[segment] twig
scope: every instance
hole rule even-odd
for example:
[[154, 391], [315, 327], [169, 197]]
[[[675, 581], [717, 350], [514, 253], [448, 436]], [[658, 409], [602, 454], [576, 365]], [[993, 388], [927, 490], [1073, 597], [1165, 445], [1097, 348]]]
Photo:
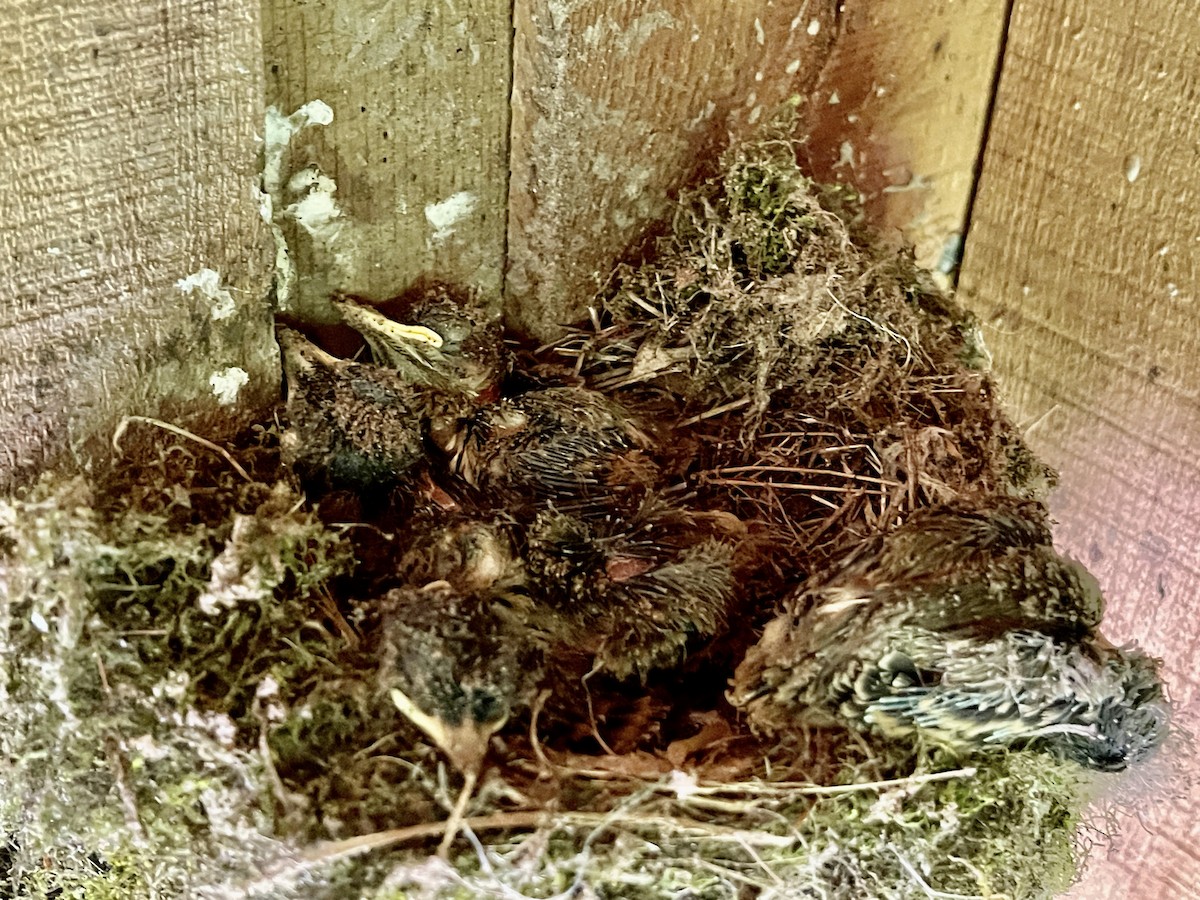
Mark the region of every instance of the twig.
[[267, 717], [261, 708], [260, 699], [256, 696], [253, 702], [253, 712], [259, 723], [258, 750], [271, 791], [280, 807], [286, 813], [293, 805], [290, 795], [275, 767], [269, 741], [269, 725]]
[[[782, 879], [773, 872], [767, 870], [767, 874], [771, 877], [772, 882], [766, 882], [737, 871], [726, 866], [722, 866], [702, 858], [695, 858], [690, 862], [717, 875], [722, 878], [740, 883], [756, 889], [757, 893], [767, 890], [774, 885], [783, 885]], [[747, 852], [758, 865], [762, 863], [761, 857], [744, 847]]]
[[115, 429], [112, 439], [112, 446], [119, 455], [123, 453], [120, 441], [131, 422], [139, 422], [154, 425], [183, 438], [189, 439], [196, 443], [221, 455], [242, 478], [249, 483], [253, 483], [253, 479], [228, 451], [218, 445], [191, 432], [179, 426], [155, 418], [135, 415], [129, 415], [122, 418]]
[[[664, 816], [616, 816], [612, 814], [573, 812], [550, 815], [544, 811], [521, 811], [460, 819], [459, 826], [473, 831], [524, 830], [546, 827], [554, 828], [584, 826], [606, 828], [615, 824], [624, 827], [651, 826], [679, 834], [737, 842], [745, 841], [758, 846], [789, 847], [795, 844], [795, 837], [732, 828]], [[383, 831], [338, 841], [320, 842], [299, 857], [300, 862], [310, 864], [332, 862], [394, 845], [414, 842], [444, 835], [447, 822], [439, 821]]]
[[1027, 435], [1042, 425], [1048, 419], [1060, 409], [1060, 403], [1055, 403], [1044, 412], [1028, 424], [1020, 427], [1020, 433]]
[[540, 714], [551, 693], [550, 689], [543, 689], [536, 697], [531, 705], [531, 714], [529, 735], [532, 749], [535, 757], [544, 771], [554, 772], [555, 767], [546, 755], [537, 733], [537, 726]]
[[915, 775], [902, 778], [842, 785], [798, 787], [796, 793], [813, 796], [846, 794], [861, 791], [886, 789], [952, 780], [959, 778], [973, 778], [977, 773], [977, 767], [965, 767], [960, 769], [922, 775]]
[[[128, 770], [121, 742], [115, 732], [109, 732], [104, 735], [103, 744], [106, 760], [110, 767], [121, 804], [126, 824], [138, 843], [145, 843], [146, 833], [140, 819], [140, 814], [135, 793], [128, 779]], [[114, 700], [113, 694], [102, 659], [97, 654], [96, 662], [102, 689], [105, 696], [105, 706], [111, 708]]]
[[701, 476], [710, 475], [720, 476], [728, 473], [737, 474], [760, 472], [785, 473], [791, 473], [811, 475], [823, 475], [891, 487], [895, 487], [900, 484], [896, 481], [853, 473], [811, 468], [767, 465], [746, 465], [722, 467], [700, 473]]
[[625, 296], [637, 305], [656, 318], [664, 318], [660, 310], [655, 307], [632, 291], [628, 291]]
[[679, 426], [689, 426], [694, 425], [700, 422], [746, 406], [750, 404], [751, 398], [747, 396], [716, 407], [681, 421]]
[[[343, 840], [319, 842], [298, 858], [302, 864], [327, 863], [363, 854], [381, 848], [423, 840], [444, 835], [445, 821], [437, 821], [362, 835]], [[550, 817], [543, 811], [523, 811], [464, 818], [460, 823], [460, 827], [469, 827], [472, 831], [521, 830], [536, 828], [548, 822]]]
[[[931, 887], [901, 853], [889, 844], [888, 849], [892, 851], [903, 868], [931, 900], [990, 900], [982, 895], [968, 895], [939, 891]], [[1003, 895], [990, 895], [995, 898]]]
[[877, 495], [881, 492], [849, 487], [828, 486], [802, 483], [767, 481], [759, 481], [751, 479], [731, 479], [708, 477], [702, 476], [704, 483], [711, 484], [740, 487], [779, 488], [789, 490], [834, 493], [844, 493], [866, 495]]
[[617, 755], [599, 733], [597, 722], [595, 718], [592, 697], [588, 681], [591, 677], [600, 671], [601, 665], [597, 654], [597, 659], [590, 671], [580, 678], [585, 691], [587, 709], [593, 735], [604, 752], [611, 756]]
[[474, 791], [478, 776], [478, 766], [464, 773], [464, 784], [444, 826], [444, 834], [438, 848], [438, 856], [444, 859], [448, 858], [450, 847], [461, 829], [465, 820], [465, 811]]
[[853, 317], [872, 325], [880, 331], [904, 345], [906, 350], [906, 357], [904, 365], [908, 365], [912, 358], [912, 345], [906, 337], [867, 316], [852, 310], [839, 300], [835, 294], [827, 288], [826, 292], [836, 305]]
[[[743, 795], [763, 797], [832, 796], [867, 791], [885, 790], [976, 777], [977, 767], [965, 767], [959, 769], [888, 779], [839, 785], [820, 785], [799, 781], [752, 781], [736, 783], [720, 782], [700, 782], [693, 786], [689, 785], [689, 794], [695, 796]], [[637, 776], [601, 769], [578, 769], [567, 770], [573, 775], [606, 780], [638, 780]], [[670, 782], [650, 782], [646, 788], [652, 792], [669, 794], [676, 793]]]

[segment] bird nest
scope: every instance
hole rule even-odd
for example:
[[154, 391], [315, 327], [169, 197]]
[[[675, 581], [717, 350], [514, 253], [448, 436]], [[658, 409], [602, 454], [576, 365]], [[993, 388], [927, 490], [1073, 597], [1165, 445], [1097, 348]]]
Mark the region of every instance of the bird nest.
[[[1078, 587], [1083, 576], [1049, 550], [1043, 499], [1053, 480], [997, 406], [976, 324], [905, 257], [865, 244], [844, 191], [814, 187], [796, 170], [791, 144], [769, 141], [730, 153], [719, 178], [684, 196], [653, 261], [619, 267], [588, 322], [550, 347], [518, 346], [504, 392], [596, 391], [629, 417], [637, 437], [605, 475], [604, 493], [618, 499], [599, 516], [565, 510], [562, 496], [523, 498], [518, 480], [461, 491], [435, 460], [376, 492], [302, 484], [281, 421], [299, 420], [287, 408], [224, 448], [156, 420], [128, 419], [121, 431], [122, 460], [102, 478], [49, 477], [0, 505], [0, 708], [1, 877], [14, 897], [608, 897], [1042, 897], [1069, 885], [1082, 856], [1081, 818], [1094, 750], [1022, 739], [988, 748], [958, 716], [889, 728], [827, 669], [800, 685], [793, 674], [834, 647], [804, 647], [814, 603], [828, 611], [876, 570], [914, 579], [906, 618], [844, 625], [830, 644], [881, 641], [954, 591], [957, 569], [991, 572], [947, 532], [925, 545], [889, 538], [939, 515], [983, 524], [1026, 553], [988, 547], [986, 561], [1037, 558], [1045, 571]], [[453, 638], [464, 647], [497, 622], [537, 631], [537, 681], [485, 735], [472, 766], [387, 679], [424, 634], [412, 621], [389, 626], [384, 598], [403, 590], [468, 513], [499, 526], [541, 576], [540, 588]], [[685, 576], [706, 564], [726, 577], [699, 581], [722, 599], [702, 612]], [[1072, 608], [1062, 641], [1093, 642], [1096, 612]], [[573, 577], [609, 605], [563, 613]], [[758, 643], [769, 622], [787, 633], [766, 659]], [[599, 576], [562, 560], [615, 545], [591, 558]], [[671, 541], [681, 544], [664, 564], [645, 547]], [[1151, 664], [1139, 691], [1158, 689]], [[1005, 561], [991, 583], [1013, 583]], [[655, 591], [632, 589], [655, 575]]]

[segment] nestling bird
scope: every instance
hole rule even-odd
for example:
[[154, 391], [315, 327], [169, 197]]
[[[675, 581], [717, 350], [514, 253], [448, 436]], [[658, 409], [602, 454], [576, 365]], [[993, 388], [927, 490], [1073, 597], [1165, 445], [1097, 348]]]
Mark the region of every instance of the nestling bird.
[[805, 725], [846, 725], [892, 737], [918, 735], [959, 752], [1023, 746], [1045, 748], [1096, 769], [1119, 770], [1150, 752], [1165, 736], [1167, 713], [1155, 662], [1138, 651], [1115, 648], [1095, 632], [1104, 607], [1097, 583], [1081, 565], [1054, 552], [1043, 516], [1030, 504], [1001, 501], [990, 509], [942, 508], [918, 514], [891, 533], [870, 543], [833, 572], [813, 579], [789, 600], [782, 615], [771, 621], [736, 672], [731, 700], [747, 710], [756, 727], [778, 732]]
[[508, 363], [497, 322], [435, 290], [408, 307], [409, 323], [398, 322], [384, 315], [367, 302], [341, 294], [331, 302], [343, 321], [361, 334], [369, 347], [375, 364], [396, 370], [408, 382], [465, 394], [485, 402], [496, 398], [499, 384], [507, 370]]
[[383, 623], [379, 683], [400, 710], [440, 748], [455, 767], [465, 774], [477, 773], [486, 754], [490, 738], [503, 726], [512, 712], [530, 700], [539, 678], [539, 650], [497, 600], [485, 592], [464, 595], [445, 582], [436, 582], [420, 588], [406, 587], [392, 590], [379, 601]]
[[[622, 406], [587, 388], [562, 386], [529, 390], [487, 403], [482, 396], [464, 415], [440, 417], [429, 426], [432, 439], [445, 453], [449, 471], [475, 490], [479, 507], [504, 513], [508, 524], [462, 521], [449, 523], [416, 540], [401, 566], [415, 578], [446, 579], [458, 589], [500, 589], [522, 610], [525, 628], [541, 642], [585, 654], [607, 672], [621, 678], [678, 663], [691, 639], [713, 637], [721, 628], [734, 592], [732, 537], [727, 531], [732, 516], [694, 514], [672, 506], [653, 493], [660, 472], [648, 452], [652, 441]], [[399, 325], [370, 308], [344, 299], [336, 304], [346, 321], [363, 334], [376, 358], [409, 375], [416, 361], [439, 374], [441, 390], [451, 391], [466, 370], [496, 371], [478, 361], [496, 359], [483, 350], [468, 318], [444, 304], [414, 309], [418, 325]], [[447, 342], [429, 351], [448, 329], [451, 322], [458, 347], [471, 347], [471, 361], [460, 365]]]
[[533, 601], [527, 620], [564, 643], [593, 657], [596, 667], [620, 678], [636, 675], [644, 678], [652, 669], [672, 667], [684, 657], [690, 639], [711, 638], [723, 629], [735, 591], [731, 536], [701, 522], [700, 518], [651, 498], [629, 519], [589, 520], [548, 509], [538, 515], [525, 534], [526, 587]]
[[557, 387], [523, 393], [483, 407], [458, 422], [455, 430], [432, 433], [450, 457], [451, 470], [474, 488], [497, 495], [507, 503], [551, 503], [558, 509], [582, 515], [603, 515], [617, 508], [633, 508], [657, 478], [658, 468], [646, 452], [651, 441], [624, 409], [600, 394], [583, 388]]
[[390, 370], [340, 359], [318, 348], [299, 333], [282, 326], [278, 330], [287, 385], [287, 427], [281, 438], [282, 459], [306, 481], [327, 487], [361, 489], [393, 485], [425, 459], [422, 420], [427, 417], [428, 399]]
[[480, 520], [460, 515], [418, 529], [399, 563], [397, 575], [417, 584], [440, 579], [462, 593], [488, 592], [503, 609], [506, 623], [520, 630], [526, 640], [553, 653], [586, 659], [586, 664], [621, 678], [673, 665], [682, 658], [691, 639], [712, 637], [722, 629], [734, 591], [732, 523], [704, 527], [688, 512], [650, 501], [630, 520], [589, 521], [546, 508], [527, 527], [507, 519]]
[[497, 389], [505, 367], [503, 352], [495, 328], [445, 298], [420, 303], [412, 309], [413, 324], [399, 324], [363, 302], [341, 297], [333, 302], [345, 321], [363, 335], [377, 364], [393, 367], [405, 380], [476, 398], [473, 407], [460, 405], [431, 416], [429, 433], [450, 459], [450, 470], [470, 485], [509, 504], [553, 502], [560, 509], [589, 513], [610, 511], [614, 504], [634, 505], [657, 476], [657, 468], [646, 453], [651, 441], [629, 412], [600, 393], [580, 387], [549, 387], [499, 399]]
[[520, 590], [525, 582], [524, 563], [517, 554], [515, 543], [517, 528], [498, 519], [478, 519], [457, 511], [450, 514], [423, 511], [412, 517], [406, 550], [399, 561], [396, 574], [413, 584], [426, 584], [442, 580], [461, 592], [489, 591], [503, 593], [510, 589]]

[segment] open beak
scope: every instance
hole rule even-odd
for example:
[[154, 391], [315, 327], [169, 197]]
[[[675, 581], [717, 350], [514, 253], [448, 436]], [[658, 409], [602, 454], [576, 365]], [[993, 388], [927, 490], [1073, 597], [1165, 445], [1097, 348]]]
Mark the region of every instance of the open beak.
[[434, 369], [444, 342], [441, 335], [429, 328], [419, 325], [411, 325], [395, 322], [368, 306], [346, 298], [333, 300], [333, 305], [344, 321], [363, 336], [371, 350], [374, 360], [377, 364], [403, 370], [414, 363], [425, 368]]

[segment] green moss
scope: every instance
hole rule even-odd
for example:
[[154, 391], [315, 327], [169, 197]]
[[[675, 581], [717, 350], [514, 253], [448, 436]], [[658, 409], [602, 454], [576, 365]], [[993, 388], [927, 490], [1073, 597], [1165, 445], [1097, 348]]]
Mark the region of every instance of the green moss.
[[[0, 608], [4, 729], [0, 744], [9, 764], [0, 775], [0, 830], [10, 841], [9, 886], [16, 896], [39, 897], [81, 891], [89, 897], [175, 896], [220, 875], [221, 866], [280, 851], [270, 834], [270, 804], [262, 791], [262, 760], [249, 751], [260, 726], [254, 711], [255, 690], [274, 669], [288, 670], [289, 685], [304, 666], [302, 625], [312, 614], [314, 588], [350, 563], [341, 538], [307, 513], [292, 509], [298, 498], [285, 487], [235, 485], [230, 478], [209, 485], [165, 478], [148, 495], [141, 485], [103, 495], [83, 481], [44, 479], [23, 497], [0, 503], [0, 534], [8, 590]], [[189, 506], [194, 493], [228, 510], [224, 517], [188, 524], [171, 505]], [[151, 467], [151, 482], [166, 474]]]
[[1083, 802], [1079, 770], [1072, 765], [1046, 757], [1016, 754], [976, 761], [974, 776], [912, 785], [902, 782], [878, 792], [855, 792], [819, 801], [804, 821], [804, 831], [835, 852], [808, 855], [788, 875], [789, 882], [824, 891], [824, 897], [924, 898], [930, 891], [983, 897], [1032, 898], [1051, 897], [1070, 885], [1077, 867], [1073, 836]]
[[[1034, 753], [974, 761], [978, 772], [942, 780], [904, 777], [953, 764], [906, 755], [860, 758], [843, 772], [844, 781], [892, 780], [830, 796], [775, 784], [764, 768], [749, 780], [699, 784], [683, 775], [608, 782], [563, 770], [555, 803], [561, 811], [541, 828], [480, 832], [478, 845], [459, 843], [450, 865], [431, 857], [429, 839], [362, 857], [298, 867], [286, 860], [311, 841], [443, 819], [453, 789], [436, 756], [378, 695], [370, 641], [370, 612], [350, 612], [341, 631], [326, 588], [352, 570], [346, 536], [300, 508], [287, 484], [243, 484], [211, 470], [185, 481], [195, 501], [187, 516], [139, 482], [105, 494], [81, 481], [45, 480], [23, 497], [0, 504], [7, 598], [0, 607], [3, 647], [3, 751], [10, 764], [0, 772], [0, 826], [9, 844], [1, 871], [8, 894], [19, 898], [189, 896], [258, 882], [270, 897], [470, 898], [503, 888], [547, 898], [573, 888], [604, 898], [794, 896], [805, 888], [828, 897], [923, 897], [926, 889], [977, 896], [1044, 897], [1068, 883], [1076, 867], [1072, 840], [1082, 802], [1071, 765]], [[495, 770], [480, 788], [469, 815], [492, 815], [538, 783], [515, 780], [521, 767]], [[195, 523], [190, 514], [207, 503], [213, 518]]]

